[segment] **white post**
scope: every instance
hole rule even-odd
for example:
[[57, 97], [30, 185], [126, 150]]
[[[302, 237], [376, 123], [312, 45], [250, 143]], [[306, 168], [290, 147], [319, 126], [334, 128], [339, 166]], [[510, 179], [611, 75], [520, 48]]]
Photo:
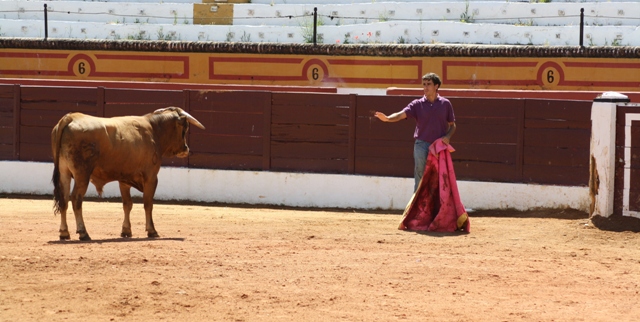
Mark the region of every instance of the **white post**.
[[619, 93], [611, 92], [606, 92], [594, 100], [591, 112], [591, 120], [592, 124], [591, 129], [590, 156], [590, 172], [589, 189], [591, 201], [590, 210], [590, 217], [596, 216], [608, 217], [613, 214], [614, 196], [615, 159], [616, 107], [618, 102], [629, 102], [629, 98]]

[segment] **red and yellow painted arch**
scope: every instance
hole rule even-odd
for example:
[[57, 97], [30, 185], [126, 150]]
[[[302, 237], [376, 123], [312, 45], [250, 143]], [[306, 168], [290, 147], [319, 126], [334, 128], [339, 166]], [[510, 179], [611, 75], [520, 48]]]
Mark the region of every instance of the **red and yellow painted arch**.
[[624, 58], [595, 58], [451, 57], [386, 57], [260, 54], [131, 52], [24, 49], [0, 49], [0, 78], [24, 78], [73, 80], [163, 82], [176, 83], [311, 86], [350, 88], [420, 87], [420, 77], [427, 72], [435, 72], [441, 75], [445, 88], [470, 89], [550, 90], [621, 91], [640, 91], [640, 60]]

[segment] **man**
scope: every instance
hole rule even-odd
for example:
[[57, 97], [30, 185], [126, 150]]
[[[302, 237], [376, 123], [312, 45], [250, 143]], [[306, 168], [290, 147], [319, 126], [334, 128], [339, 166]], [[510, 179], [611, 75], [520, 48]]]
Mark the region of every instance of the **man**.
[[424, 96], [411, 102], [402, 110], [388, 116], [380, 112], [375, 112], [374, 116], [384, 122], [396, 122], [410, 117], [416, 119], [416, 126], [414, 134], [415, 143], [414, 146], [414, 160], [415, 164], [414, 173], [415, 182], [414, 191], [415, 192], [423, 175], [424, 171], [430, 144], [441, 137], [445, 144], [449, 144], [451, 137], [455, 132], [456, 128], [454, 112], [452, 105], [449, 100], [439, 95], [438, 90], [441, 85], [441, 81], [438, 75], [434, 73], [428, 73], [423, 76], [422, 80], [424, 91]]

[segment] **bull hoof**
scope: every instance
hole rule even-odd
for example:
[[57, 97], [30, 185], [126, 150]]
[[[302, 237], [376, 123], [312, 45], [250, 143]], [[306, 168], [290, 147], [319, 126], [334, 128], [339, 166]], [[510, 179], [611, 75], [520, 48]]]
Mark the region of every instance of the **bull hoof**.
[[79, 234], [79, 239], [82, 241], [90, 241], [91, 239], [86, 230], [82, 229], [83, 230], [78, 230], [75, 232]]
[[130, 237], [132, 237], [132, 232], [130, 227], [124, 227], [123, 225], [121, 232], [121, 237], [125, 238]]
[[60, 240], [68, 240], [70, 239], [70, 235], [68, 231], [60, 231], [60, 237], [59, 235]]
[[149, 232], [148, 235], [149, 238], [156, 238], [160, 237], [158, 233], [156, 232]]

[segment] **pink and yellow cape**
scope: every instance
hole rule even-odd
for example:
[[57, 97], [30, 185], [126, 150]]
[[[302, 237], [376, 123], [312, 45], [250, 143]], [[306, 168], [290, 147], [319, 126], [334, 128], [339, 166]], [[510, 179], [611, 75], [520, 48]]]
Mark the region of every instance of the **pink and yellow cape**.
[[469, 232], [470, 227], [469, 218], [464, 206], [461, 202], [450, 152], [456, 151], [451, 146], [438, 139], [430, 145], [424, 174], [416, 191], [405, 209], [399, 229], [417, 231], [449, 232], [460, 231]]

